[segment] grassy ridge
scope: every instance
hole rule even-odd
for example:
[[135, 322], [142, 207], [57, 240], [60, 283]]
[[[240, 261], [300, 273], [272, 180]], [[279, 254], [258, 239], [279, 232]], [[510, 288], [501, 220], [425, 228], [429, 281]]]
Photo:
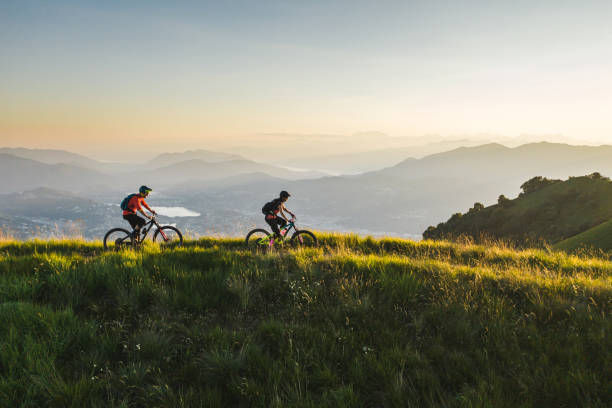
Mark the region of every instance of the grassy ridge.
[[67, 241], [7, 242], [0, 245], [0, 406], [401, 406], [610, 406], [612, 391], [611, 350], [612, 261], [533, 250], [517, 251], [507, 248], [392, 239], [374, 240], [354, 236], [322, 235], [322, 248], [261, 254], [245, 250], [240, 239], [189, 241], [185, 248], [162, 252], [153, 245], [140, 252], [104, 253], [99, 244]]
[[555, 248], [566, 251], [579, 251], [583, 249], [587, 250], [592, 249], [604, 251], [612, 251], [612, 219], [588, 230], [564, 240], [554, 245]]
[[451, 216], [447, 221], [428, 228], [423, 235], [426, 239], [452, 238], [464, 235], [477, 240], [483, 236], [498, 239], [506, 239], [530, 245], [534, 245], [541, 241], [553, 244], [586, 231], [612, 218], [612, 180], [595, 173], [589, 176], [571, 177], [566, 181], [554, 180], [543, 180], [540, 187], [525, 188], [529, 181], [523, 185], [524, 192], [514, 200], [500, 198], [497, 204], [486, 207], [476, 205], [464, 214], [457, 213]]

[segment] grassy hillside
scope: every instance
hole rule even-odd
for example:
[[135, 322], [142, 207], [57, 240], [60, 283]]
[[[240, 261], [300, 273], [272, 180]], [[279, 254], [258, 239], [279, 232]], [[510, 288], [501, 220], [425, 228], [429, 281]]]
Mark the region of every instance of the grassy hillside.
[[502, 407], [529, 406], [610, 406], [612, 402], [612, 319], [612, 261], [540, 251], [454, 244], [446, 242], [362, 239], [355, 236], [323, 235], [321, 248], [260, 254], [245, 250], [240, 239], [188, 241], [186, 247], [163, 252], [153, 245], [140, 252], [103, 252], [100, 244], [74, 241], [0, 242], [0, 406], [109, 407], [147, 406], [192, 407], [208, 406], [315, 407], [391, 406]]
[[448, 221], [429, 228], [423, 235], [426, 239], [449, 238], [466, 235], [478, 240], [484, 236], [499, 239], [508, 239], [518, 242], [536, 243], [540, 241], [555, 243], [584, 232], [612, 218], [612, 181], [606, 177], [602, 177], [597, 174], [580, 177], [571, 177], [565, 181], [556, 180], [540, 181], [526, 187], [527, 191], [514, 200], [500, 198], [498, 204], [486, 207], [476, 205], [465, 214], [455, 214]]
[[600, 224], [581, 233], [559, 242], [554, 245], [555, 248], [566, 251], [590, 250], [594, 249], [601, 250], [605, 252], [612, 251], [612, 220]]

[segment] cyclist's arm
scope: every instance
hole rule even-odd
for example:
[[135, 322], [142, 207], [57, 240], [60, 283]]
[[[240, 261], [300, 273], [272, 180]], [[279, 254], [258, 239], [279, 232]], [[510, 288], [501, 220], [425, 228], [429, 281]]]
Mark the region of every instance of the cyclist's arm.
[[149, 211], [153, 214], [156, 214], [156, 212], [150, 208], [146, 202], [144, 201], [142, 201], [142, 205]]
[[139, 212], [146, 218], [151, 219], [149, 218], [153, 218], [152, 217], [145, 213], [142, 209], [143, 208], [139, 208], [138, 211]]
[[288, 220], [283, 210], [283, 207], [282, 204], [280, 208], [279, 206], [279, 213], [278, 213], [281, 217], [287, 221], [288, 221]]
[[290, 214], [291, 214], [292, 217], [295, 217], [295, 215], [289, 210], [283, 204], [280, 209], [280, 213], [284, 216], [282, 217], [286, 219], [284, 220], [288, 220], [284, 212], [285, 211]]

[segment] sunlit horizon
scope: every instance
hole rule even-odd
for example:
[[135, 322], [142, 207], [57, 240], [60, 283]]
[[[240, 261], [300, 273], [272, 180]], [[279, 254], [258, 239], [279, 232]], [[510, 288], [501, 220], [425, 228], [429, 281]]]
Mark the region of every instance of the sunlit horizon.
[[574, 144], [612, 144], [612, 122], [608, 118], [612, 100], [612, 29], [609, 24], [612, 5], [606, 2], [515, 2], [503, 4], [475, 1], [447, 4], [424, 2], [290, 2], [184, 3], [176, 5], [153, 1], [142, 4], [110, 1], [98, 4], [69, 1], [53, 2], [26, 1], [5, 3], [0, 9], [0, 87], [0, 147], [59, 148], [110, 160], [114, 153], [132, 154], [199, 149], [223, 150], [264, 141], [262, 134], [339, 135], [345, 138], [364, 132], [378, 132], [392, 138], [413, 138], [417, 141], [468, 138], [494, 141], [523, 140], [567, 141]]

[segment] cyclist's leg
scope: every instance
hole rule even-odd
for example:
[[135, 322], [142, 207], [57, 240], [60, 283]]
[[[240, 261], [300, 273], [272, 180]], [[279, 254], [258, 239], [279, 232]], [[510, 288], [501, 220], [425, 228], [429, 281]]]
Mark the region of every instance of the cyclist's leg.
[[124, 219], [128, 221], [132, 228], [132, 237], [134, 241], [138, 241], [140, 237], [140, 230], [146, 223], [146, 221], [141, 217], [135, 214], [128, 214], [123, 216]]
[[277, 220], [279, 232], [280, 235], [280, 229], [284, 228], [287, 224], [287, 221], [283, 218], [281, 217], [277, 217]]
[[134, 215], [134, 216], [136, 220], [136, 226], [134, 229], [134, 234], [136, 237], [137, 241], [140, 241], [140, 232], [142, 228], [146, 223], [146, 220], [143, 218], [137, 215]]
[[271, 215], [266, 215], [265, 219], [266, 223], [270, 226], [274, 234], [275, 238], [276, 238], [280, 237], [280, 230], [278, 224], [278, 219], [279, 217]]

